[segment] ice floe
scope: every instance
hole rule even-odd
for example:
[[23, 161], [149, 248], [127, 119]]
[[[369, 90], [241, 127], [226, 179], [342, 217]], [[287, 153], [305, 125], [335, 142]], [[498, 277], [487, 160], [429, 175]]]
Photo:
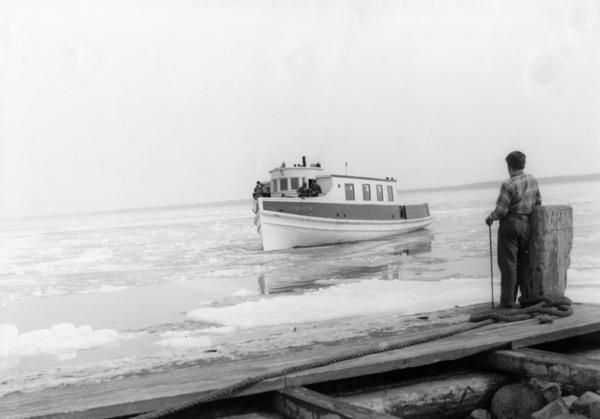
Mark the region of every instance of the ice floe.
[[80, 350], [95, 348], [113, 343], [119, 339], [119, 333], [112, 329], [104, 329], [94, 330], [88, 325], [76, 326], [70, 323], [58, 323], [47, 329], [40, 329], [20, 334], [17, 326], [10, 324], [0, 324], [0, 356], [15, 355], [54, 354], [61, 359], [68, 359], [74, 357], [74, 353]]
[[207, 322], [243, 328], [291, 323], [299, 323], [315, 321], [324, 321], [338, 318], [383, 313], [407, 314], [481, 302], [489, 298], [489, 280], [463, 278], [458, 285], [455, 279], [428, 282], [420, 281], [388, 280], [371, 279], [352, 283], [345, 283], [296, 295], [278, 295], [226, 306], [205, 306], [190, 311], [186, 314], [190, 320]]

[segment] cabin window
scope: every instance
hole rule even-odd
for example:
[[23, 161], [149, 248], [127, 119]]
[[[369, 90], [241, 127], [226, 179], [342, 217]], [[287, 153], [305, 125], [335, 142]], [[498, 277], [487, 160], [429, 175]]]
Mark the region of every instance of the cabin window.
[[293, 190], [297, 190], [299, 186], [299, 179], [298, 177], [294, 177], [290, 179], [291, 183], [291, 189]]
[[383, 189], [382, 185], [378, 185], [380, 184], [376, 185], [377, 200], [379, 201], [383, 201], [384, 200]]
[[368, 201], [372, 200], [371, 199], [371, 189], [369, 184], [363, 184], [362, 187], [363, 196], [363, 200]]
[[345, 186], [345, 190], [346, 200], [355, 200], [354, 185], [355, 184], [350, 183], [346, 183]]
[[392, 201], [394, 200], [393, 191], [393, 187], [391, 186], [387, 186], [387, 189], [388, 201]]
[[280, 188], [282, 191], [287, 190], [288, 190], [288, 179], [286, 178], [281, 178], [280, 181]]
[[278, 190], [277, 185], [278, 187], [277, 182], [277, 180], [272, 180], [272, 188], [273, 192], [277, 192]]

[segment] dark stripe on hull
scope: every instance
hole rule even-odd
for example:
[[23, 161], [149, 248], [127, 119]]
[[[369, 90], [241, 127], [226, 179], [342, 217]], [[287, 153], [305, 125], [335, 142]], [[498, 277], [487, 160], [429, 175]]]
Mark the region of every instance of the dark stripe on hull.
[[427, 204], [406, 206], [392, 205], [350, 204], [326, 203], [307, 200], [300, 202], [272, 201], [263, 200], [263, 207], [264, 211], [281, 212], [291, 214], [314, 217], [338, 219], [371, 220], [389, 220], [412, 219], [426, 217], [429, 215]]

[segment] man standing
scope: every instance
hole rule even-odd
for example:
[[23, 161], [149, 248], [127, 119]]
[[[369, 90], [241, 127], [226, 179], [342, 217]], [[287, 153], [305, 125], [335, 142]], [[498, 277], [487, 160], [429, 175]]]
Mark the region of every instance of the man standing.
[[519, 151], [514, 151], [506, 156], [507, 165], [510, 178], [503, 182], [500, 191], [495, 208], [485, 220], [487, 225], [491, 226], [494, 220], [500, 220], [500, 225], [498, 231], [498, 246], [497, 255], [498, 263], [501, 273], [501, 288], [500, 307], [505, 308], [515, 308], [517, 289], [520, 288], [523, 297], [524, 283], [528, 262], [527, 250], [530, 233], [530, 216], [535, 206], [542, 203], [537, 181], [534, 177], [523, 172], [526, 160], [526, 155]]

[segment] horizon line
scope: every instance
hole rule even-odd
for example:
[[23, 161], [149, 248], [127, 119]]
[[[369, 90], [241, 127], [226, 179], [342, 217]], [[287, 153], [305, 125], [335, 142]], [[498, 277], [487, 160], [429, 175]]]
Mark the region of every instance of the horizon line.
[[[228, 204], [248, 202], [252, 201], [252, 198], [238, 198], [216, 201], [209, 201], [192, 203], [160, 205], [141, 207], [133, 207], [92, 211], [74, 212], [56, 213], [39, 215], [7, 217], [0, 217], [0, 220], [8, 220], [25, 219], [42, 218], [61, 217], [79, 215], [88, 215], [112, 213], [144, 211], [165, 209], [186, 208], [209, 206], [214, 206], [222, 204]], [[501, 180], [489, 180], [485, 181], [465, 184], [438, 186], [404, 189], [397, 189], [398, 192], [422, 192], [444, 190], [450, 190], [473, 189], [490, 186], [501, 183]], [[540, 181], [552, 183], [554, 182], [559, 183], [576, 179], [592, 181], [595, 180], [600, 180], [600, 172], [576, 175], [561, 175], [541, 177], [536, 178]]]

